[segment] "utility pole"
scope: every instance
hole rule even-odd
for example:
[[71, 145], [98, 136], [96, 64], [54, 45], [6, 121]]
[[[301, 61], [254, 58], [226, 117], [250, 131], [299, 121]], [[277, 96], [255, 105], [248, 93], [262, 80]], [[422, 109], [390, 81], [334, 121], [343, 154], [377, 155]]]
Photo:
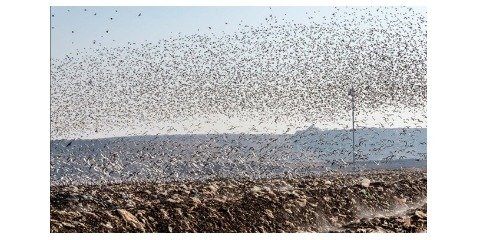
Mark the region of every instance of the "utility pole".
[[355, 161], [355, 118], [355, 112], [354, 114], [355, 109], [354, 100], [355, 102], [354, 95], [355, 97], [354, 87], [351, 87], [348, 94], [349, 95], [352, 97], [352, 144], [353, 154], [352, 152], [353, 164]]

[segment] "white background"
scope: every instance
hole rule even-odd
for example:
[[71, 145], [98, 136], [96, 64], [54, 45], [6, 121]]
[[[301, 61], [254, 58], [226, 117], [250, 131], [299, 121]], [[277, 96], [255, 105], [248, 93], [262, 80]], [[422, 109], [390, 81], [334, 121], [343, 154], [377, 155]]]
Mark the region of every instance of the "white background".
[[[300, 238], [305, 239], [451, 239], [471, 239], [475, 236], [478, 213], [476, 193], [477, 189], [478, 144], [477, 118], [479, 99], [478, 78], [476, 72], [479, 67], [478, 61], [477, 8], [467, 3], [475, 1], [399, 1], [393, 0], [377, 1], [303, 1], [221, 1], [123, 1], [13, 1], [2, 4], [0, 16], [1, 32], [0, 43], [1, 69], [0, 88], [1, 118], [1, 148], [0, 229], [1, 239], [156, 239], [160, 238], [179, 239], [246, 239], [263, 239], [267, 238], [284, 239]], [[49, 213], [49, 79], [49, 44], [50, 20], [49, 9], [51, 5], [264, 5], [322, 5], [335, 5], [343, 6], [400, 5], [427, 6], [428, 24], [428, 216], [428, 233], [422, 234], [217, 234], [50, 234]]]

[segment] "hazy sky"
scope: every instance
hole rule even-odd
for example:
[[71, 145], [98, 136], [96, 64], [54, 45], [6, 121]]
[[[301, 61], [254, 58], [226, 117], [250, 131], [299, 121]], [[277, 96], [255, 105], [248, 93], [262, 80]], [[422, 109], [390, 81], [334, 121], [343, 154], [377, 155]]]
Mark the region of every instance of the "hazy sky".
[[77, 49], [81, 50], [103, 46], [115, 46], [130, 42], [143, 42], [147, 41], [154, 42], [160, 39], [178, 36], [178, 34], [219, 34], [223, 32], [228, 33], [236, 31], [240, 28], [239, 24], [253, 26], [257, 26], [266, 23], [265, 18], [272, 14], [277, 15], [281, 14], [285, 21], [294, 21], [300, 23], [308, 22], [308, 12], [318, 11], [315, 16], [318, 17], [329, 14], [334, 9], [330, 7], [270, 7], [224, 7], [51, 7], [51, 24], [52, 28], [51, 35], [51, 53], [53, 58], [61, 57]]
[[[158, 118], [155, 111], [164, 112], [175, 111], [186, 106], [201, 108], [201, 104], [192, 104], [189, 94], [186, 99], [174, 98], [183, 96], [184, 91], [176, 92], [181, 78], [191, 85], [193, 79], [205, 82], [213, 82], [214, 76], [202, 68], [222, 68], [230, 61], [234, 66], [225, 69], [239, 69], [244, 73], [241, 78], [246, 81], [262, 77], [258, 84], [274, 83], [278, 86], [279, 80], [263, 72], [262, 60], [271, 56], [262, 54], [255, 36], [245, 36], [254, 40], [250, 43], [240, 43], [254, 50], [251, 54], [258, 57], [238, 65], [237, 56], [230, 55], [232, 48], [225, 48], [222, 55], [226, 62], [216, 65], [203, 61], [207, 55], [200, 50], [207, 46], [194, 47], [195, 40], [182, 41], [179, 49], [170, 44], [171, 49], [163, 49], [154, 45], [163, 39], [177, 39], [187, 35], [215, 36], [228, 35], [241, 37], [246, 35], [238, 32], [255, 30], [270, 24], [281, 25], [283, 21], [288, 27], [287, 35], [301, 28], [293, 23], [303, 25], [323, 23], [327, 27], [333, 26], [338, 35], [334, 38], [327, 38], [337, 43], [351, 35], [341, 34], [342, 24], [353, 23], [351, 34], [359, 29], [368, 30], [368, 24], [377, 29], [394, 31], [388, 25], [404, 26], [410, 13], [425, 16], [426, 8], [400, 8], [388, 7], [342, 8], [339, 12], [332, 7], [51, 7], [51, 47], [52, 67], [52, 116], [52, 138], [91, 138], [128, 135], [224, 132], [278, 133], [291, 132], [308, 127], [313, 123], [321, 129], [340, 128], [350, 128], [349, 112], [342, 121], [333, 121], [304, 119], [291, 113], [292, 109], [282, 113], [280, 120], [266, 112], [238, 112], [232, 116], [212, 115], [207, 118], [185, 112], [181, 118], [167, 119]], [[385, 124], [386, 127], [418, 126], [402, 119], [423, 118], [426, 109], [400, 109], [379, 109], [356, 117], [357, 122], [365, 126], [376, 126], [385, 122], [384, 113], [388, 112], [391, 125]], [[300, 82], [308, 75], [298, 75], [296, 69], [307, 64], [303, 60], [299, 61], [296, 55], [309, 45], [300, 41], [298, 49], [287, 46], [295, 51], [288, 56], [272, 55], [285, 61], [293, 60], [286, 70], [264, 65], [264, 69], [272, 68], [275, 75], [280, 73]], [[146, 76], [162, 76], [167, 73], [172, 75], [172, 83], [160, 87], [173, 87], [174, 91], [151, 96], [158, 89], [148, 88], [147, 95], [143, 95], [143, 88], [149, 86], [144, 80], [154, 83], [170, 80], [163, 77], [154, 81]], [[176, 54], [186, 50], [197, 53], [201, 60], [175, 58], [179, 63], [165, 57], [164, 62], [155, 57], [148, 57], [150, 52], [157, 54]], [[136, 72], [137, 67], [149, 61], [160, 69], [170, 66], [181, 67], [175, 71], [165, 70], [159, 75], [151, 72], [152, 66]], [[249, 89], [237, 88], [235, 98], [223, 99], [233, 110], [236, 100], [246, 97], [239, 93], [249, 93]], [[154, 43], [148, 49], [139, 44], [137, 50], [114, 50], [115, 46], [126, 47], [131, 43]], [[324, 52], [317, 52], [333, 61], [332, 66], [340, 65], [341, 56]], [[180, 77], [182, 67], [199, 71], [198, 76]], [[227, 47], [234, 42], [234, 37], [219, 39], [218, 46]], [[328, 74], [332, 72], [325, 63], [311, 68]], [[268, 104], [276, 106], [270, 100], [261, 98], [252, 100], [255, 104]], [[106, 80], [111, 79], [131, 79], [133, 85]], [[221, 99], [223, 91], [232, 90], [216, 88], [219, 95], [208, 95]], [[410, 37], [423, 39], [426, 35], [409, 32]], [[311, 88], [305, 88], [301, 93], [309, 100]], [[230, 71], [222, 80], [231, 81], [235, 71]], [[425, 31], [424, 24], [416, 20], [409, 21]], [[120, 54], [131, 54], [125, 63], [121, 63]], [[317, 106], [304, 106], [306, 100], [295, 104], [311, 110]], [[147, 61], [135, 61], [143, 56], [145, 50]], [[124, 78], [114, 72], [121, 72], [131, 77]], [[312, 47], [322, 49], [335, 43]], [[111, 125], [121, 119], [119, 128]], [[79, 52], [87, 52], [86, 56], [75, 56]], [[387, 45], [398, 50], [402, 45]], [[410, 73], [398, 71], [404, 78]], [[320, 32], [319, 36], [327, 36], [327, 32]], [[187, 91], [201, 90], [202, 86], [197, 89], [191, 88]], [[282, 96], [280, 92], [275, 92], [274, 96]], [[142, 121], [138, 115], [146, 114]], [[169, 100], [159, 101], [158, 96]], [[369, 68], [365, 64], [361, 71]], [[146, 111], [148, 106], [155, 110]], [[130, 91], [123, 92], [123, 86]], [[425, 127], [426, 121], [419, 125]], [[275, 46], [279, 42], [270, 42]], [[210, 76], [210, 80], [202, 78]]]
[[[322, 17], [331, 15], [334, 11], [334, 7], [196, 7], [70, 7], [51, 7], [51, 52], [52, 58], [59, 58], [78, 49], [84, 51], [91, 48], [108, 47], [122, 45], [128, 42], [156, 42], [161, 39], [187, 34], [212, 34], [231, 33], [243, 29], [244, 25], [253, 26], [259, 26], [267, 23], [265, 19], [271, 15], [278, 16], [279, 21], [292, 21], [299, 23], [318, 22]], [[425, 8], [413, 8], [417, 11], [425, 12]], [[377, 7], [368, 7], [369, 10]]]

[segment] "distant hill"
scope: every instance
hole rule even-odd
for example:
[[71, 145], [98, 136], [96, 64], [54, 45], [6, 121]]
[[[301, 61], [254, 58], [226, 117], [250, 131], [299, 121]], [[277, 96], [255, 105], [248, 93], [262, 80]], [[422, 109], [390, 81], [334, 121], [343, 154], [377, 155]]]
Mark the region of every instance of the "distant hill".
[[[291, 134], [221, 134], [137, 136], [84, 140], [51, 140], [51, 181], [58, 183], [65, 181], [96, 181], [103, 179], [118, 181], [140, 179], [161, 179], [188, 178], [198, 179], [210, 176], [270, 176], [298, 171], [305, 173], [316, 171], [321, 166], [326, 167], [334, 163], [350, 162], [352, 158], [352, 135], [350, 130], [320, 130], [313, 125], [307, 129]], [[371, 128], [357, 129], [355, 134], [356, 150], [356, 159], [360, 162], [368, 162], [380, 164], [385, 162], [413, 160], [427, 160], [427, 128], [395, 128], [391, 129]]]

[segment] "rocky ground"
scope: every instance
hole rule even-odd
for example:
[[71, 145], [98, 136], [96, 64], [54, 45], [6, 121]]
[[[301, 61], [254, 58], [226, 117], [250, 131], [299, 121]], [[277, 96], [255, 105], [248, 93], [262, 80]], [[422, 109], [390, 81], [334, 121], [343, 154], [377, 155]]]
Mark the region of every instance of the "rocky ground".
[[204, 181], [157, 183], [144, 182], [103, 185], [63, 186], [51, 186], [50, 205], [51, 222], [50, 227], [51, 232], [425, 232], [427, 228], [427, 207], [426, 203], [427, 181], [426, 170], [384, 170], [358, 173], [328, 173], [318, 177], [285, 178], [254, 180], [223, 179]]

